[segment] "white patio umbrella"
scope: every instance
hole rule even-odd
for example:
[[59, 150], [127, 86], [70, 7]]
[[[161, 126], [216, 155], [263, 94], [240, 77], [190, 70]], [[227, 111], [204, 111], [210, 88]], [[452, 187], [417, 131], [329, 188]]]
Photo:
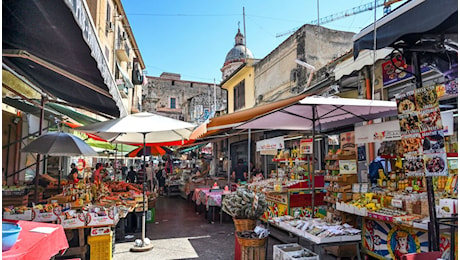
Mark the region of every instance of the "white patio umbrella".
[[[98, 156], [97, 152], [92, 149], [89, 145], [79, 138], [71, 134], [63, 132], [49, 132], [44, 134], [43, 134], [24, 147], [21, 151], [25, 152], [43, 154], [53, 156], [78, 156], [82, 155], [89, 156]], [[59, 174], [59, 178], [58, 189], [60, 189], [61, 167], [61, 157], [59, 157], [59, 166], [58, 170]], [[37, 187], [35, 187], [36, 193], [37, 191]]]
[[[146, 143], [157, 143], [170, 142], [184, 140], [188, 140], [196, 125], [156, 114], [145, 112], [133, 114], [120, 118], [97, 123], [77, 128], [76, 130], [95, 134], [105, 139], [115, 143], [122, 143], [131, 144], [142, 143], [144, 148], [144, 155], [143, 160], [145, 166], [145, 147]], [[142, 247], [145, 247], [145, 188], [145, 178], [144, 176], [143, 187], [143, 205], [142, 228]]]
[[[354, 124], [360, 122], [397, 115], [397, 106], [395, 101], [387, 101], [331, 97], [309, 96], [295, 103], [260, 116], [239, 125], [235, 129], [262, 129], [285, 130], [311, 130], [314, 141], [316, 130], [325, 130]], [[312, 207], [314, 210], [314, 191], [312, 194]], [[312, 178], [312, 185], [314, 188], [314, 178]]]

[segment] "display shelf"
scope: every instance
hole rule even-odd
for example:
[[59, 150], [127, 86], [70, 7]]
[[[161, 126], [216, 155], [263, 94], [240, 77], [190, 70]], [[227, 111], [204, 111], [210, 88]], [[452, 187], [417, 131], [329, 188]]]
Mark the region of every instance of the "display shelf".
[[325, 158], [326, 161], [341, 160], [354, 160], [356, 159], [356, 155], [327, 155]]
[[349, 183], [355, 183], [359, 180], [358, 179], [356, 174], [346, 174], [342, 175], [334, 175], [336, 176], [328, 175], [324, 176], [324, 181], [334, 182]]
[[458, 153], [454, 152], [448, 152], [447, 155], [447, 157], [452, 157], [455, 158], [453, 157], [457, 158], [458, 157]]
[[326, 170], [334, 171], [338, 171], [341, 169], [337, 166], [334, 166], [326, 165]]
[[333, 192], [352, 192], [352, 186], [350, 185], [346, 185], [348, 186], [338, 187], [340, 188], [334, 187], [329, 186], [327, 189], [328, 191]]

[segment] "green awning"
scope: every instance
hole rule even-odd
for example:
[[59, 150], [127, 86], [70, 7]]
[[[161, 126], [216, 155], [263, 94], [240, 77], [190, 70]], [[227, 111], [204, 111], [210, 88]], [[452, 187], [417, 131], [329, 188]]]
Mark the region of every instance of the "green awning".
[[187, 148], [184, 148], [186, 149], [180, 151], [181, 155], [183, 153], [189, 152], [202, 147], [208, 144], [209, 143], [204, 143], [197, 145]]
[[74, 120], [83, 125], [87, 125], [99, 122], [101, 122], [98, 120], [90, 117], [65, 106], [59, 104], [53, 103], [46, 103], [46, 105], [45, 106], [50, 108], [56, 111], [69, 117]]
[[[27, 113], [32, 114], [39, 117], [40, 115], [40, 108], [29, 102], [22, 99], [9, 97], [3, 97], [2, 100], [3, 103], [15, 108], [23, 112]], [[54, 116], [58, 116], [61, 114], [57, 112], [48, 108], [45, 108], [45, 117], [49, 118], [49, 117]]]

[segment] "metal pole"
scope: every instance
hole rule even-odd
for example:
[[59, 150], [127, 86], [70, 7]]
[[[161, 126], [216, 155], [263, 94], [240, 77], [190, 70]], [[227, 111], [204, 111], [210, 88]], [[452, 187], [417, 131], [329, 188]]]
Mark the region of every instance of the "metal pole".
[[249, 182], [249, 181], [251, 177], [251, 167], [250, 163], [251, 159], [251, 129], [248, 129], [248, 163], [247, 161], [248, 165], [248, 177], [247, 181]]
[[[316, 115], [315, 113], [316, 105], [312, 105], [312, 137], [313, 141], [312, 146], [312, 156], [313, 156], [312, 160], [313, 166], [311, 174], [312, 192], [312, 217], [314, 217], [314, 209], [315, 201], [315, 173], [314, 175], [315, 167], [315, 158], [314, 160], [315, 152], [315, 127]], [[309, 165], [309, 169], [311, 169], [311, 168]]]
[[227, 167], [228, 183], [226, 184], [230, 185], [231, 164], [230, 147], [230, 142], [228, 137], [227, 140]]
[[246, 33], [245, 18], [245, 9], [243, 6], [243, 21], [244, 31], [244, 35], [243, 39], [244, 39], [245, 52], [245, 56], [244, 58], [246, 63], [247, 61], [247, 37]]
[[[435, 205], [435, 198], [433, 186], [433, 181], [431, 176], [426, 176], [426, 180], [428, 200], [428, 204], [430, 220], [429, 225], [431, 232], [430, 233], [431, 243], [431, 247], [433, 251], [440, 251], [439, 240], [439, 231], [437, 223], [437, 219]], [[419, 61], [417, 52], [413, 51], [412, 54], [412, 61], [414, 69], [416, 89], [422, 88], [422, 79]]]
[[142, 165], [143, 175], [142, 185], [143, 195], [143, 205], [142, 224], [142, 246], [145, 246], [145, 222], [146, 218], [145, 201], [145, 197], [146, 195], [145, 190], [146, 170], [145, 165], [146, 159], [145, 161], [146, 149], [146, 133], [142, 133], [143, 135], [143, 167]]
[[[375, 0], [374, 3], [374, 14], [373, 33], [373, 63], [372, 72], [373, 70], [372, 79], [372, 100], [374, 100], [375, 82], [375, 69], [376, 51], [376, 45], [377, 41], [376, 30], [376, 20], [377, 4], [377, 0]], [[381, 88], [381, 91], [380, 100], [383, 100], [383, 88]]]
[[[38, 188], [40, 173], [40, 154], [37, 154], [37, 159], [36, 172], [35, 181], [34, 188], [35, 186], [34, 202], [37, 203], [38, 203]], [[38, 132], [40, 137], [42, 135], [42, 131], [44, 118], [44, 108], [46, 96], [42, 95], [41, 102], [40, 117], [39, 126], [39, 130]], [[60, 178], [59, 181], [58, 187], [60, 187]]]

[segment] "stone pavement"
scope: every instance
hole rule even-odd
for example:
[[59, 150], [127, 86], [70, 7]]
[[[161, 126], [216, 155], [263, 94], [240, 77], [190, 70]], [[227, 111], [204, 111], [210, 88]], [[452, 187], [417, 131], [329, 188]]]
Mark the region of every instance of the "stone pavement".
[[[153, 259], [158, 260], [177, 259], [234, 260], [235, 237], [234, 239], [234, 226], [230, 217], [226, 216], [222, 224], [219, 223], [219, 217], [216, 213], [214, 225], [210, 223], [203, 214], [196, 214], [195, 207], [193, 202], [179, 197], [161, 197], [157, 199], [155, 214], [155, 223], [146, 223], [146, 236], [153, 242], [153, 250], [146, 252], [130, 252], [130, 248], [134, 246], [133, 239], [128, 242], [117, 242], [115, 245], [115, 251], [113, 255], [113, 260], [122, 260], [129, 259], [134, 260]], [[267, 254], [267, 259], [272, 259], [272, 249], [274, 244], [283, 244], [276, 239], [270, 238], [268, 243]], [[328, 255], [324, 260], [337, 259]], [[140, 237], [141, 233], [135, 233], [134, 237]], [[294, 243], [296, 239], [291, 238]]]

